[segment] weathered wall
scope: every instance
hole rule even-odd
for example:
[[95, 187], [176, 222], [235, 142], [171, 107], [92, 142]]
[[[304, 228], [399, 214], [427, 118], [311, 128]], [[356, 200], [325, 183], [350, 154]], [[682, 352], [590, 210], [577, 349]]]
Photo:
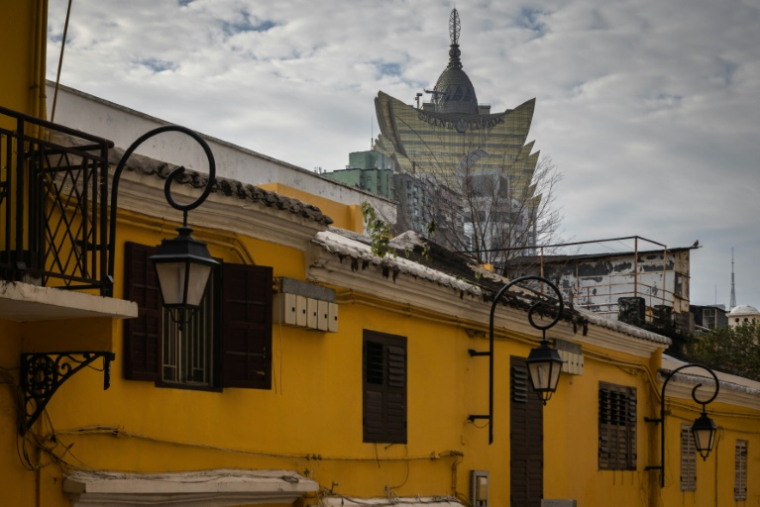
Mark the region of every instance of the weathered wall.
[[581, 257], [559, 262], [545, 261], [544, 272], [549, 279], [558, 280], [566, 298], [578, 307], [601, 313], [616, 320], [618, 309], [618, 299], [622, 297], [643, 297], [647, 307], [652, 308], [659, 304], [672, 307], [674, 313], [688, 312], [689, 298], [689, 250], [668, 251], [664, 257], [662, 252], [639, 252], [637, 264], [633, 254], [613, 255], [588, 258]]

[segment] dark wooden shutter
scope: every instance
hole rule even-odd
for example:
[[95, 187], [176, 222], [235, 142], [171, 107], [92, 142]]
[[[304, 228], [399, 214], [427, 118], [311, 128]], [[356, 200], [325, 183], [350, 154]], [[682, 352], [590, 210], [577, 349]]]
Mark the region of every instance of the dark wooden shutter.
[[152, 262], [147, 259], [155, 253], [156, 248], [132, 243], [125, 243], [125, 279], [124, 298], [138, 303], [138, 318], [124, 320], [124, 376], [128, 379], [154, 381], [159, 380], [161, 359], [161, 328], [162, 302], [156, 272]]
[[635, 470], [637, 458], [636, 445], [636, 410], [637, 400], [635, 388], [600, 382], [599, 387], [599, 403], [598, 407], [599, 429], [599, 468], [603, 470]]
[[407, 350], [405, 337], [385, 334], [364, 330], [363, 342], [363, 442], [407, 443], [406, 411], [407, 401], [406, 385], [407, 379]]
[[271, 389], [272, 331], [272, 267], [229, 264], [223, 264], [222, 307], [223, 347], [222, 371], [223, 386], [265, 389]]
[[735, 449], [735, 476], [734, 495], [735, 501], [747, 501], [747, 446], [748, 442], [745, 440], [736, 440]]
[[694, 442], [690, 424], [684, 423], [681, 427], [680, 439], [681, 445], [680, 482], [682, 491], [696, 491], [696, 447]]
[[543, 496], [543, 404], [530, 385], [525, 358], [511, 357], [510, 382], [510, 485], [511, 507], [540, 507]]

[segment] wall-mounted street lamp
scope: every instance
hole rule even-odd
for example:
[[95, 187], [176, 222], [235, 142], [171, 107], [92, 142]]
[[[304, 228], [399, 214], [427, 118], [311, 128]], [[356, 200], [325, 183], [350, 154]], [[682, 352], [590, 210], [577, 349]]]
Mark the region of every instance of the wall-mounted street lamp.
[[713, 447], [717, 428], [712, 419], [707, 416], [705, 407], [715, 399], [719, 393], [720, 383], [714, 371], [708, 367], [698, 364], [690, 363], [679, 367], [668, 373], [662, 386], [660, 401], [660, 418], [645, 418], [646, 422], [660, 424], [661, 433], [660, 437], [661, 450], [660, 465], [646, 467], [645, 470], [660, 470], [660, 476], [661, 488], [665, 485], [664, 469], [665, 459], [665, 391], [669, 382], [679, 371], [689, 368], [700, 368], [706, 371], [715, 379], [715, 390], [712, 396], [704, 401], [697, 398], [696, 392], [703, 385], [699, 382], [692, 390], [692, 399], [702, 406], [702, 413], [695, 421], [691, 429], [696, 449], [705, 461]]
[[192, 229], [187, 226], [188, 212], [202, 204], [209, 195], [215, 176], [215, 160], [210, 148], [204, 139], [197, 133], [184, 127], [171, 125], [157, 128], [148, 132], [136, 140], [124, 153], [115, 170], [111, 195], [111, 210], [109, 253], [109, 274], [113, 277], [118, 188], [121, 175], [128, 159], [140, 144], [159, 134], [174, 131], [188, 135], [201, 145], [208, 160], [209, 170], [208, 180], [202, 194], [193, 202], [186, 204], [178, 204], [171, 195], [171, 183], [184, 172], [185, 167], [178, 167], [169, 174], [165, 183], [164, 192], [167, 202], [174, 208], [183, 212], [183, 225], [178, 229], [179, 235], [172, 239], [164, 239], [154, 255], [149, 258], [155, 263], [163, 305], [171, 311], [192, 311], [199, 308], [213, 267], [218, 264], [211, 256], [205, 243], [194, 239], [191, 235]]
[[[108, 277], [103, 295], [112, 296], [114, 271], [117, 204], [119, 181], [127, 160], [139, 145], [151, 137], [166, 132], [176, 131], [190, 136], [201, 145], [208, 159], [209, 175], [207, 183], [201, 196], [191, 203], [183, 205], [176, 202], [171, 195], [170, 188], [173, 181], [184, 172], [184, 167], [180, 167], [171, 172], [167, 178], [164, 191], [168, 204], [183, 212], [183, 226], [178, 229], [180, 235], [170, 240], [163, 240], [155, 255], [151, 257], [156, 266], [164, 306], [173, 311], [195, 310], [199, 307], [213, 267], [217, 262], [212, 259], [205, 243], [196, 240], [190, 235], [191, 230], [187, 225], [187, 213], [204, 202], [210, 192], [215, 176], [215, 160], [207, 143], [196, 132], [180, 126], [165, 126], [150, 131], [139, 138], [125, 151], [115, 170], [111, 195], [111, 212], [109, 224], [108, 259]], [[110, 367], [115, 355], [111, 352], [98, 351], [70, 352], [57, 352], [21, 354], [20, 379], [22, 398], [18, 424], [20, 433], [25, 434], [39, 417], [58, 388], [73, 375], [98, 359], [103, 358], [104, 390], [110, 387]]]
[[538, 324], [533, 317], [537, 312], [546, 313], [546, 309], [550, 309], [551, 314], [554, 310], [553, 305], [545, 298], [532, 304], [528, 311], [528, 320], [532, 327], [542, 331], [542, 337], [539, 347], [532, 349], [526, 361], [532, 386], [545, 406], [557, 388], [563, 361], [556, 350], [550, 347], [546, 335], [546, 331], [555, 325], [561, 317], [564, 306], [561, 293], [555, 284], [545, 278], [534, 275], [530, 275], [517, 278], [500, 289], [495, 296], [490, 310], [489, 331], [489, 350], [485, 352], [477, 351], [472, 349], [468, 351], [471, 357], [478, 356], [489, 356], [489, 415], [471, 415], [467, 418], [470, 422], [480, 419], [488, 420], [489, 426], [489, 444], [493, 443], [494, 369], [494, 318], [496, 306], [502, 299], [509, 288], [516, 284], [530, 280], [538, 281], [549, 286], [555, 292], [557, 304], [556, 315], [547, 325]]

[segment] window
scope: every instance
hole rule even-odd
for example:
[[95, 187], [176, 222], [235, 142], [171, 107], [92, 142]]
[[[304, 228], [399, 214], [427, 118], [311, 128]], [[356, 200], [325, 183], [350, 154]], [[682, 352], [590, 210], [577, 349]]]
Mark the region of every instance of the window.
[[735, 448], [735, 474], [734, 495], [735, 501], [747, 501], [747, 446], [748, 442], [745, 440], [737, 440]]
[[606, 470], [636, 470], [636, 389], [632, 387], [620, 386], [603, 382], [599, 382], [599, 469]]
[[169, 313], [163, 309], [155, 269], [149, 258], [155, 252], [155, 248], [127, 242], [125, 253], [125, 298], [138, 303], [139, 313], [137, 318], [126, 320], [124, 324], [124, 372], [127, 379], [154, 381], [159, 385], [212, 389], [226, 387], [271, 388], [272, 270], [268, 267], [224, 264], [215, 269], [205, 295], [202, 308], [185, 323], [174, 322]]
[[680, 440], [681, 444], [681, 455], [680, 482], [682, 491], [696, 491], [696, 449], [690, 424], [681, 424]]
[[407, 395], [406, 391], [407, 373], [407, 350], [405, 337], [374, 332], [365, 330], [363, 336], [363, 442], [400, 443], [407, 443], [406, 420], [406, 411]]

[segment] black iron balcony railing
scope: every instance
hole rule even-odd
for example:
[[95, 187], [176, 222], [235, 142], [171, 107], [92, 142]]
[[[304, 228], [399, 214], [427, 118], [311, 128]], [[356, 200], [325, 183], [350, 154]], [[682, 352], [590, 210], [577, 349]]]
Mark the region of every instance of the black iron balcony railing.
[[108, 275], [108, 150], [114, 145], [110, 141], [0, 107], [0, 279], [71, 289], [98, 289], [102, 295], [110, 294], [111, 281]]

